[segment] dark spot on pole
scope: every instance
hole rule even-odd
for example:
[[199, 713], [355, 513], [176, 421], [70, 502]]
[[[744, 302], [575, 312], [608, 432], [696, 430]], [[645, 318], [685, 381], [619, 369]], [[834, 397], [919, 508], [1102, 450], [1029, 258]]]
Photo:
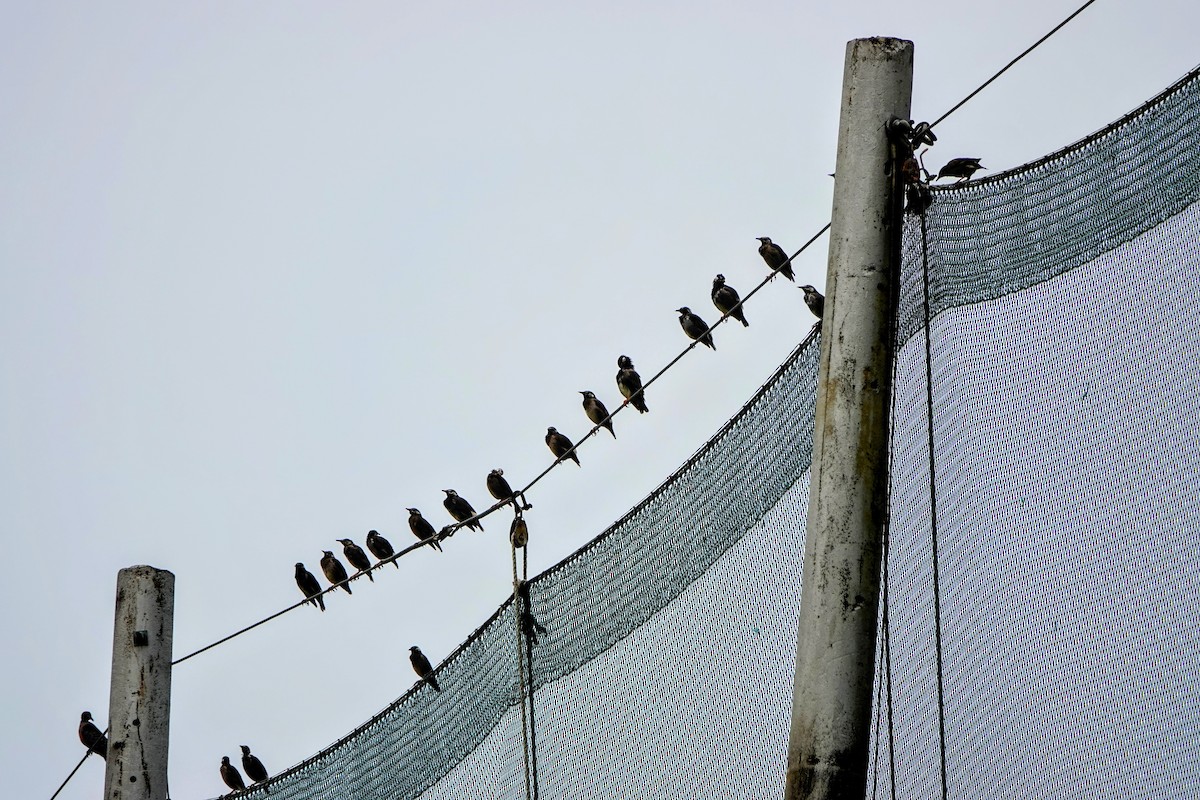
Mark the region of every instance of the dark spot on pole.
[[133, 633], [133, 645], [139, 647], [144, 647], [149, 645], [149, 633], [145, 630], [140, 630]]

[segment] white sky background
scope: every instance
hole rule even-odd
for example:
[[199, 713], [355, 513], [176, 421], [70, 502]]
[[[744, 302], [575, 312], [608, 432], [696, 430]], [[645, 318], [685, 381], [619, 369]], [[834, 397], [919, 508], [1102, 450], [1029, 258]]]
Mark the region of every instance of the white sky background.
[[[1070, 12], [1072, 2], [612, 4], [582, 8], [554, 4], [72, 3], [9, 4], [0, 10], [0, 526], [8, 558], [1, 765], [6, 797], [47, 798], [83, 752], [74, 732], [81, 709], [106, 719], [115, 571], [144, 562], [175, 572], [177, 656], [296, 601], [293, 562], [316, 567], [322, 550], [376, 527], [400, 547], [411, 542], [404, 507], [417, 506], [442, 525], [441, 488], [456, 488], [481, 508], [487, 470], [501, 465], [516, 486], [548, 464], [547, 424], [577, 438], [588, 428], [576, 391], [590, 388], [615, 407], [615, 357], [628, 352], [647, 378], [687, 343], [672, 310], [686, 303], [711, 322], [710, 280], [719, 271], [744, 294], [766, 274], [754, 237], [769, 234], [791, 252], [828, 220], [845, 41], [862, 35], [897, 35], [916, 41], [915, 119], [933, 119]], [[314, 754], [404, 692], [413, 682], [406, 649], [416, 643], [439, 662], [510, 592], [506, 518], [488, 519], [486, 534], [459, 533], [443, 555], [423, 551], [331, 600], [326, 615], [304, 608], [179, 667], [174, 674], [171, 786], [175, 800], [220, 794], [219, 758], [248, 743], [275, 772]], [[958, 155], [980, 156], [992, 172], [1018, 165], [1084, 136], [1148, 99], [1200, 62], [1195, 35], [1200, 12], [1190, 0], [1101, 1], [939, 128], [930, 168]], [[749, 303], [750, 328], [721, 327], [715, 353], [697, 350], [649, 392], [650, 415], [620, 414], [615, 443], [604, 433], [531, 494], [532, 565], [539, 571], [579, 547], [652, 489], [741, 405], [811, 326], [800, 292], [780, 279]], [[91, 758], [61, 797], [94, 798], [101, 790], [103, 765]], [[798, 280], [824, 286], [824, 247], [799, 260]]]

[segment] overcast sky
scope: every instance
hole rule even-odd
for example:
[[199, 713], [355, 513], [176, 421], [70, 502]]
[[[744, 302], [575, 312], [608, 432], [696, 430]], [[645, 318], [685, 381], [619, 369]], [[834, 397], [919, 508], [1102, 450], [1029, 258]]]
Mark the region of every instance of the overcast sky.
[[[1078, 2], [855, 2], [835, 4], [739, 3], [7, 3], [0, 12], [0, 531], [8, 552], [4, 721], [0, 761], [7, 797], [47, 798], [83, 753], [74, 730], [84, 708], [106, 720], [116, 570], [143, 562], [175, 572], [177, 657], [297, 600], [292, 568], [376, 527], [399, 546], [411, 542], [404, 507], [417, 506], [442, 525], [441, 488], [455, 488], [481, 508], [491, 467], [520, 484], [547, 465], [546, 425], [578, 438], [588, 428], [577, 391], [589, 388], [615, 407], [615, 357], [627, 352], [647, 377], [687, 344], [672, 309], [687, 304], [711, 321], [710, 283], [719, 271], [744, 294], [766, 274], [754, 237], [770, 235], [792, 251], [828, 220], [845, 41], [891, 34], [916, 41], [913, 117], [934, 119], [1070, 12]], [[416, 643], [437, 663], [509, 594], [507, 520], [493, 519], [484, 534], [460, 533], [442, 555], [422, 550], [319, 613], [306, 607], [177, 668], [174, 678], [170, 781], [175, 800], [220, 794], [219, 759], [250, 743], [273, 773], [306, 758], [385, 706], [413, 684], [406, 649]], [[940, 127], [928, 166], [977, 155], [994, 174], [1086, 136], [1151, 97], [1196, 65], [1199, 12], [1193, 0], [1101, 1]], [[780, 279], [749, 303], [750, 328], [722, 326], [715, 353], [697, 349], [649, 393], [650, 415], [619, 415], [616, 440], [600, 436], [531, 495], [531, 563], [538, 572], [579, 547], [649, 492], [734, 413], [811, 327], [800, 291]], [[61, 797], [94, 799], [102, 789], [103, 764], [91, 758]], [[797, 262], [798, 282], [825, 286], [823, 245]]]

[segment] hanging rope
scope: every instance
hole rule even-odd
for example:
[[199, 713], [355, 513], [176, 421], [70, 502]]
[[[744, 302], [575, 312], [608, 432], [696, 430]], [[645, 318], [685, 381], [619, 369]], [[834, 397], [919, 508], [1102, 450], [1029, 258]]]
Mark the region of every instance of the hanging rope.
[[534, 706], [533, 647], [539, 626], [533, 614], [528, 581], [528, 546], [523, 549], [523, 572], [520, 593], [523, 605], [523, 631], [525, 639], [528, 686], [530, 759], [533, 791], [533, 800], [539, 800], [539, 785], [537, 763], [537, 745]]
[[939, 565], [937, 501], [933, 418], [930, 291], [926, 212], [922, 209], [920, 216], [922, 243], [922, 263], [925, 358], [927, 429], [927, 443], [929, 463], [929, 482], [935, 635], [938, 711], [940, 752], [940, 768], [943, 800], [948, 800], [948, 789], [946, 759], [945, 713]]
[[[532, 800], [533, 796], [531, 773], [531, 750], [525, 698], [526, 684], [525, 656], [522, 639], [523, 618], [524, 614], [520, 590], [522, 580], [518, 573], [517, 551], [518, 547], [515, 538], [511, 544], [513, 583], [513, 604], [516, 639], [519, 683], [518, 687], [521, 712], [522, 738], [524, 754], [523, 763], [524, 767], [526, 798]], [[521, 509], [516, 507], [515, 529], [516, 521], [521, 519]]]

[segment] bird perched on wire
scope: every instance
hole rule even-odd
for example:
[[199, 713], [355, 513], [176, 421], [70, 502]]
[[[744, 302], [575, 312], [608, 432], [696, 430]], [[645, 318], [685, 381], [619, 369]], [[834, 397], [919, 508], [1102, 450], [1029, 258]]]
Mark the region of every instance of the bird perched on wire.
[[106, 761], [108, 748], [108, 740], [92, 721], [93, 717], [90, 711], [84, 711], [81, 715], [78, 731], [80, 741], [91, 752], [95, 753]]
[[349, 594], [353, 593], [347, 580], [348, 576], [347, 572], [344, 566], [334, 555], [331, 551], [323, 551], [323, 556], [320, 563], [323, 572], [330, 583], [335, 586], [340, 583], [342, 588]]
[[683, 330], [691, 339], [696, 340], [716, 351], [711, 332], [707, 323], [686, 306], [675, 310], [680, 314], [678, 319]]
[[811, 312], [820, 320], [822, 321], [825, 302], [824, 296], [811, 285], [805, 285], [800, 287], [803, 291], [805, 296], [804, 299]]
[[514, 548], [520, 548], [525, 547], [528, 542], [528, 526], [523, 516], [516, 516], [510, 526], [510, 541]]
[[298, 586], [314, 607], [319, 607], [321, 611], [325, 612], [325, 606], [320, 585], [314, 575], [306, 569], [303, 563], [297, 562], [295, 566], [295, 579]]
[[434, 674], [433, 667], [428, 659], [416, 645], [410, 648], [410, 661], [416, 674], [438, 692], [442, 692]]
[[616, 376], [616, 382], [621, 393], [626, 399], [631, 404], [641, 413], [647, 413], [648, 409], [645, 399], [640, 375], [635, 371], [633, 361], [626, 355], [621, 355], [618, 360], [619, 371]]
[[220, 772], [222, 779], [229, 788], [234, 791], [244, 791], [246, 788], [242, 776], [235, 766], [231, 765], [229, 756], [224, 756], [221, 761]]
[[608, 430], [615, 440], [615, 433], [609, 413], [603, 403], [597, 398], [593, 392], [584, 390], [579, 393], [583, 396], [582, 405], [586, 415], [594, 424], [601, 425]]
[[[367, 535], [366, 542], [367, 547], [374, 556], [382, 562], [394, 556], [395, 552], [390, 542], [375, 530], [370, 530]], [[392, 563], [398, 570], [398, 563], [394, 559]]]
[[936, 177], [937, 180], [946, 177], [958, 178], [960, 183], [968, 181], [977, 170], [986, 168], [981, 165], [979, 158], [953, 158], [943, 166]]
[[745, 328], [749, 326], [740, 303], [740, 298], [738, 292], [726, 284], [723, 274], [718, 274], [713, 281], [711, 296], [714, 304], [723, 315], [727, 314], [742, 323]]
[[555, 427], [552, 426], [547, 428], [547, 433], [545, 439], [547, 445], [554, 455], [560, 460], [566, 457], [570, 458], [579, 466], [581, 466], [578, 456], [573, 450], [574, 445], [569, 438], [557, 431]]
[[[476, 513], [469, 501], [459, 495], [452, 489], [444, 489], [446, 496], [443, 502], [444, 506], [454, 519], [459, 522], [465, 522], [475, 516]], [[484, 528], [479, 520], [475, 519], [465, 525], [466, 527], [482, 532]]]
[[254, 783], [258, 783], [268, 780], [269, 774], [260, 760], [255, 755], [251, 754], [249, 746], [241, 745], [242, 756], [241, 761], [247, 777]]
[[757, 251], [771, 269], [783, 275], [790, 281], [794, 282], [795, 278], [791, 264], [785, 251], [768, 237], [757, 237], [761, 244]]
[[418, 509], [414, 508], [407, 508], [410, 515], [408, 521], [410, 528], [416, 537], [421, 540], [429, 543], [432, 547], [440, 552], [442, 549], [436, 537], [436, 533], [432, 525], [423, 517]]
[[492, 470], [488, 475], [486, 479], [486, 485], [491, 495], [496, 499], [502, 501], [515, 500], [515, 493], [503, 475], [504, 474], [502, 469], [497, 468]]
[[[360, 572], [371, 569], [371, 563], [369, 558], [363, 550], [350, 539], [338, 539], [337, 541], [343, 545], [343, 551], [346, 558], [350, 565]], [[369, 571], [364, 573], [373, 583], [373, 575]]]

